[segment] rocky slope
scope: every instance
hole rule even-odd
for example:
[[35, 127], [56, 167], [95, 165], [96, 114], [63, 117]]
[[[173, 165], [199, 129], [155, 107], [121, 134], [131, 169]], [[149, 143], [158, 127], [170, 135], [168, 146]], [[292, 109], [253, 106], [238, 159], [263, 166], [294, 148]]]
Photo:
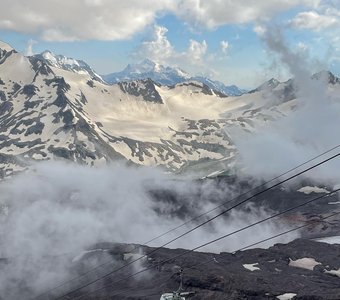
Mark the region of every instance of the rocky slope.
[[56, 55], [50, 51], [47, 50], [39, 54], [35, 55], [34, 56], [34, 57], [45, 62], [46, 63], [50, 66], [66, 70], [72, 72], [89, 76], [94, 80], [104, 83], [104, 81], [101, 76], [96, 73], [87, 63], [81, 60], [78, 60], [61, 55]]
[[[103, 299], [158, 300], [163, 293], [170, 293], [177, 290], [180, 284], [179, 270], [183, 269], [183, 282], [182, 291], [192, 293], [184, 299], [208, 300], [212, 299], [251, 300], [274, 300], [281, 299], [308, 300], [312, 299], [323, 300], [339, 299], [340, 295], [340, 263], [338, 257], [340, 245], [333, 245], [307, 240], [299, 239], [287, 244], [277, 244], [267, 249], [255, 249], [220, 254], [193, 252], [172, 260], [170, 258], [180, 255], [186, 251], [182, 249], [168, 249], [164, 248], [152, 254], [153, 248], [143, 247], [138, 248], [148, 256], [140, 262], [137, 267], [130, 266], [89, 287], [67, 295], [68, 299], [80, 299], [88, 300]], [[131, 250], [135, 249], [137, 245], [112, 244], [104, 243], [96, 245], [91, 251], [84, 252], [75, 258], [70, 257], [70, 267], [82, 273], [86, 264], [91, 261], [107, 261], [107, 253], [111, 256], [112, 264], [97, 270], [96, 274], [89, 273], [85, 281], [69, 284], [66, 291], [59, 288], [49, 295], [52, 299], [71, 290], [82, 283], [90, 281], [111, 270], [112, 265], [117, 268], [137, 258], [139, 254], [132, 254]], [[150, 267], [149, 271], [129, 278], [130, 275], [144, 269]], [[166, 263], [159, 263], [166, 260]]]
[[[171, 172], [194, 172], [199, 177], [220, 173], [234, 165], [236, 151], [232, 137], [228, 132], [234, 128], [249, 132], [254, 131], [257, 125], [276, 120], [290, 113], [299, 104], [292, 82], [269, 84], [250, 93], [237, 97], [229, 97], [199, 82], [186, 82], [169, 87], [157, 84], [150, 79], [122, 82], [112, 85], [107, 85], [99, 79], [92, 69], [85, 68], [77, 61], [68, 62], [68, 68], [63, 57], [48, 61], [46, 52], [44, 58], [37, 56], [25, 57], [2, 42], [0, 49], [0, 169], [1, 177], [7, 176], [24, 169], [35, 161], [59, 158], [90, 165], [106, 164], [112, 161], [120, 160], [136, 165], [159, 166]], [[339, 87], [338, 81], [334, 79], [329, 85]]]
[[[162, 265], [158, 271], [151, 272], [150, 276], [154, 279], [140, 278], [140, 285], [132, 284], [135, 280], [128, 281], [120, 285], [120, 290], [127, 286], [129, 290], [117, 293], [114, 285], [103, 294], [112, 297], [111, 299], [157, 299], [162, 292], [170, 292], [178, 287], [178, 276], [174, 275], [174, 270], [179, 267], [184, 269], [183, 282], [183, 289], [196, 293], [187, 299], [257, 299], [336, 299], [340, 298], [339, 279], [339, 261], [336, 256], [340, 249], [340, 245], [331, 245], [304, 240], [297, 240], [288, 244], [278, 244], [267, 250], [257, 249], [234, 253], [222, 253], [217, 255], [206, 253], [193, 253], [189, 255]], [[180, 253], [185, 250], [172, 250], [162, 249], [159, 254], [150, 255], [147, 265], [157, 265], [157, 262]], [[185, 269], [194, 265], [198, 266], [191, 269]], [[146, 254], [151, 250], [145, 249]], [[90, 297], [84, 299], [96, 299]], [[199, 261], [202, 265], [197, 265]]]

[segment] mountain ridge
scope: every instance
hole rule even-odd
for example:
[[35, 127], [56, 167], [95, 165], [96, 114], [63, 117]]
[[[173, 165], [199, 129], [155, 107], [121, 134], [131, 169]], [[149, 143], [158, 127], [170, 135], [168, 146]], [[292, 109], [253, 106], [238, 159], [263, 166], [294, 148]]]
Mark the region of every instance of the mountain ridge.
[[88, 74], [94, 80], [111, 85], [116, 83], [150, 79], [158, 84], [170, 86], [185, 82], [196, 81], [200, 82], [206, 85], [210, 88], [220, 93], [230, 96], [238, 96], [246, 92], [246, 90], [241, 89], [234, 85], [227, 86], [223, 83], [219, 81], [209, 79], [208, 77], [200, 76], [193, 76], [179, 68], [161, 65], [148, 59], [143, 60], [139, 63], [129, 64], [121, 71], [112, 73], [105, 75], [100, 75], [96, 72], [86, 62], [62, 55], [57, 55], [48, 50], [46, 50], [39, 54], [35, 54], [34, 57], [44, 60], [50, 66], [81, 74]]
[[227, 86], [222, 82], [210, 79], [206, 77], [197, 75], [193, 76], [180, 68], [165, 66], [154, 62], [148, 59], [145, 59], [139, 63], [133, 64], [128, 64], [122, 71], [111, 73], [106, 75], [102, 75], [103, 79], [110, 84], [117, 83], [121, 81], [133, 81], [133, 80], [150, 78], [155, 82], [164, 85], [172, 86], [181, 83], [193, 81], [197, 81], [205, 84], [212, 89], [229, 96], [238, 96], [246, 92], [246, 90], [241, 89], [234, 85]]
[[[229, 131], [234, 128], [250, 133], [255, 132], [258, 125], [277, 120], [290, 113], [298, 104], [293, 85], [281, 82], [272, 92], [279, 99], [272, 102], [268, 101], [268, 90], [260, 90], [237, 97], [226, 97], [200, 82], [186, 82], [170, 86], [162, 86], [149, 79], [139, 80], [109, 85], [95, 79], [88, 73], [82, 74], [61, 68], [51, 66], [47, 61], [36, 56], [26, 57], [5, 45], [0, 50], [0, 171], [2, 178], [23, 170], [36, 161], [55, 159], [64, 159], [82, 164], [93, 165], [104, 164], [119, 160], [135, 165], [156, 166], [175, 173], [194, 172], [196, 177], [215, 176], [231, 169], [236, 160], [237, 150]], [[340, 81], [331, 77], [337, 87]]]
[[96, 73], [87, 63], [82, 60], [78, 60], [73, 58], [67, 57], [63, 55], [57, 55], [52, 52], [48, 50], [45, 50], [45, 51], [39, 54], [33, 55], [33, 57], [35, 57], [46, 62], [50, 66], [62, 69], [80, 74], [88, 75], [94, 80], [104, 83], [104, 81], [101, 76]]

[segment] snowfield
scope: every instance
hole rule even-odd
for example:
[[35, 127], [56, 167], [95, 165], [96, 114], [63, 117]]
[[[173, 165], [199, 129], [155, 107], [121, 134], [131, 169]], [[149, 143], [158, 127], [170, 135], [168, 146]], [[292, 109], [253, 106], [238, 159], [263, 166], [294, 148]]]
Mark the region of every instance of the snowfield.
[[[292, 91], [292, 81], [281, 83], [272, 80], [252, 92], [236, 97], [224, 95], [201, 82], [195, 81], [182, 82], [172, 86], [159, 85], [149, 79], [121, 82], [111, 85], [104, 82], [101, 77], [84, 62], [47, 52], [27, 58], [6, 44], [0, 43], [0, 121], [1, 177], [8, 176], [24, 169], [36, 160], [65, 159], [88, 165], [99, 165], [119, 160], [135, 165], [158, 166], [169, 172], [187, 172], [199, 178], [221, 174], [234, 166], [237, 152], [233, 138], [241, 133], [255, 133], [262, 126], [280, 119], [290, 114], [299, 104], [299, 100]], [[324, 191], [305, 187], [299, 191], [306, 193]], [[339, 90], [338, 85], [333, 85], [328, 88], [333, 94]]]

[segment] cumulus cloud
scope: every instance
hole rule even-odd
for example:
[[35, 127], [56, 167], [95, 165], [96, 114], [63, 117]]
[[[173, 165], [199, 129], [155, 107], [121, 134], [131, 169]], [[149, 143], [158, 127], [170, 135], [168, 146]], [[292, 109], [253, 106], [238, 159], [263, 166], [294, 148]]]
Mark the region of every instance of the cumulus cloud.
[[297, 47], [303, 51], [307, 50], [307, 48], [308, 48], [306, 44], [302, 42], [298, 42]]
[[48, 41], [101, 40], [115, 40], [128, 39], [136, 33], [141, 31], [148, 25], [154, 23], [158, 16], [165, 13], [174, 14], [192, 26], [203, 26], [211, 29], [224, 24], [243, 24], [254, 21], [267, 20], [279, 13], [299, 5], [304, 5], [310, 8], [314, 8], [319, 4], [320, 0], [275, 0], [271, 1], [263, 0], [253, 0], [225, 1], [213, 0], [209, 1], [193, 0], [149, 0], [145, 1], [129, 0], [125, 1], [111, 0], [75, 0], [71, 1], [61, 0], [52, 0], [48, 1], [38, 0], [27, 1], [21, 0], [15, 1], [3, 0], [1, 4], [3, 8], [0, 12], [0, 29], [10, 30], [27, 33], [34, 34]]
[[71, 1], [59, 0], [52, 0], [48, 1], [36, 0], [29, 1], [19, 0], [14, 2], [9, 0], [5, 0], [1, 3], [3, 8], [0, 12], [0, 28], [38, 35], [48, 41], [62, 41], [85, 40], [91, 39], [100, 40], [117, 40], [129, 38], [134, 34], [144, 29], [145, 26], [153, 22], [159, 12], [164, 10], [173, 8], [174, 4], [171, 0], [154, 0], [142, 1], [131, 0], [127, 1], [109, 0], [75, 0]]
[[220, 43], [220, 46], [223, 53], [227, 53], [227, 51], [229, 47], [229, 42], [224, 40], [223, 39]]
[[340, 25], [340, 20], [339, 16], [333, 15], [322, 15], [315, 11], [310, 11], [306, 12], [302, 12], [297, 15], [291, 22], [291, 25], [296, 28], [301, 29], [308, 29], [318, 31], [324, 30], [325, 29], [336, 25]]
[[164, 63], [176, 55], [175, 51], [173, 47], [165, 34], [168, 32], [168, 29], [162, 26], [155, 25], [151, 40], [150, 39], [142, 42], [139, 46], [137, 50], [133, 55], [140, 58], [148, 58], [156, 62], [160, 63]]
[[179, 52], [175, 50], [171, 43], [168, 39], [166, 35], [168, 29], [162, 26], [156, 25], [155, 24], [151, 38], [142, 42], [135, 51], [132, 56], [138, 59], [143, 59], [147, 58], [159, 63], [173, 65], [203, 65], [205, 61], [207, 52], [208, 46], [205, 40], [201, 42], [191, 39], [189, 40], [188, 47], [185, 51]]
[[202, 64], [204, 60], [204, 57], [207, 51], [207, 47], [208, 47], [206, 42], [204, 39], [201, 43], [195, 40], [191, 39], [189, 42], [189, 46], [187, 51], [188, 52], [183, 54], [193, 63], [197, 63]]
[[25, 54], [26, 56], [30, 56], [34, 55], [33, 47], [35, 43], [36, 44], [38, 42], [32, 39], [30, 39], [27, 43], [27, 48], [26, 46]]
[[200, 26], [204, 26], [210, 28], [215, 28], [222, 25], [229, 24], [243, 24], [256, 21], [267, 21], [280, 12], [288, 10], [299, 5], [304, 5], [308, 7], [317, 7], [321, 0], [275, 0], [271, 1], [261, 0], [249, 0], [229, 1], [212, 0], [208, 1], [196, 0], [186, 0], [179, 3], [177, 14], [181, 17], [192, 24]]
[[253, 29], [255, 33], [259, 36], [263, 36], [266, 32], [266, 28], [264, 26], [260, 25], [255, 25]]

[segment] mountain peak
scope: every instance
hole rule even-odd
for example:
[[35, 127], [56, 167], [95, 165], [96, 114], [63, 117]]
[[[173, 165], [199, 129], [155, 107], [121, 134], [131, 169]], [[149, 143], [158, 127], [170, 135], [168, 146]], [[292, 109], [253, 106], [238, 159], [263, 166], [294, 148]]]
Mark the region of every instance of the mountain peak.
[[252, 92], [264, 90], [271, 90], [277, 87], [280, 83], [280, 81], [279, 81], [275, 78], [271, 78], [271, 79], [265, 82], [259, 86], [254, 90]]
[[145, 59], [137, 64], [129, 64], [123, 71], [101, 76], [105, 81], [111, 84], [150, 78], [151, 80], [160, 85], [173, 86], [177, 84], [191, 81], [195, 81], [208, 86], [211, 89], [225, 95], [236, 96], [240, 95], [246, 91], [241, 90], [235, 86], [226, 86], [221, 82], [212, 80], [206, 77], [200, 76], [192, 76], [180, 68], [167, 66], [162, 65], [149, 59]]
[[149, 59], [144, 59], [144, 60], [138, 63], [130, 64], [121, 72], [137, 74], [154, 73], [163, 73], [163, 74], [167, 73], [184, 74], [188, 76], [189, 75], [185, 72], [177, 68], [171, 67], [166, 67], [160, 64]]
[[145, 59], [144, 60], [140, 62], [140, 65], [150, 66], [154, 67], [157, 63], [147, 58]]
[[69, 67], [76, 66], [80, 66], [81, 61], [62, 55], [57, 55], [50, 51], [50, 50], [46, 50], [40, 54], [44, 59], [49, 61], [50, 63], [56, 67], [71, 66]]
[[139, 74], [147, 72], [151, 72], [155, 71], [156, 67], [156, 63], [148, 59], [146, 59], [140, 62], [141, 63], [130, 64], [125, 68], [123, 72], [127, 72]]
[[323, 70], [317, 73], [313, 74], [311, 78], [314, 79], [319, 80], [323, 80], [327, 82], [328, 83], [333, 84], [340, 83], [340, 79], [333, 74], [333, 73], [328, 70]]
[[50, 63], [53, 63], [54, 66], [56, 66], [58, 61], [57, 60], [56, 55], [54, 53], [49, 50], [46, 50], [40, 54], [42, 57]]
[[53, 67], [69, 71], [80, 74], [89, 75], [93, 80], [97, 80], [98, 81], [103, 82], [103, 80], [100, 75], [99, 75], [86, 63], [82, 60], [78, 60], [73, 58], [67, 57], [63, 55], [57, 55], [52, 52], [49, 50], [45, 50], [45, 51], [39, 54], [38, 54], [34, 56], [44, 61], [49, 65]]
[[0, 40], [0, 49], [4, 50], [8, 52], [13, 50], [15, 49], [8, 44]]

